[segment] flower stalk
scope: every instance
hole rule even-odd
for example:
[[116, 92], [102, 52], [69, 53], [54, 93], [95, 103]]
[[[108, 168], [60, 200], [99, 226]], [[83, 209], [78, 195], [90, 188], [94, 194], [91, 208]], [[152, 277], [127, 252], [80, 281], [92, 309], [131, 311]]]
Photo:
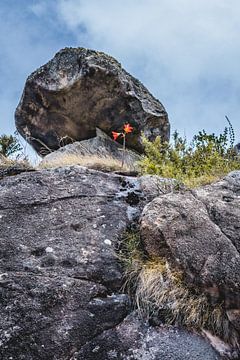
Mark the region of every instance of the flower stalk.
[[115, 142], [116, 141], [118, 137], [123, 137], [123, 147], [122, 160], [122, 164], [121, 166], [123, 167], [125, 162], [126, 150], [126, 136], [127, 134], [132, 132], [133, 131], [133, 127], [128, 123], [123, 126], [123, 130], [122, 132], [118, 132], [112, 131], [112, 135]]

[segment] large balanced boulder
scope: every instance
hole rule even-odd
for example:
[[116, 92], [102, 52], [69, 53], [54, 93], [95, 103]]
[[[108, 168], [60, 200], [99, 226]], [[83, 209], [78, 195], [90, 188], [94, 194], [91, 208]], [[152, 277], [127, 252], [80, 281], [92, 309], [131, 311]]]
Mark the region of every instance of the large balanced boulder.
[[127, 146], [140, 152], [143, 150], [140, 137], [142, 131], [148, 139], [153, 140], [159, 134], [163, 140], [168, 140], [170, 127], [166, 110], [160, 102], [152, 96], [149, 92], [140, 82], [125, 71], [115, 59], [101, 52], [80, 48], [65, 48], [56, 54], [53, 59], [30, 75], [27, 80], [21, 100], [16, 110], [16, 126], [21, 135], [33, 146], [38, 153], [43, 155], [52, 150], [58, 149], [62, 142], [86, 140], [96, 135], [96, 126], [111, 136], [111, 131], [121, 131], [124, 123], [129, 122], [134, 128], [134, 132], [128, 135]]
[[[214, 184], [201, 187], [195, 190], [168, 194], [156, 198], [144, 208], [141, 218], [141, 237], [146, 251], [150, 257], [167, 258], [184, 272], [186, 280], [189, 286], [193, 286], [208, 296], [212, 304], [220, 304], [225, 309], [227, 318], [232, 326], [234, 337], [236, 333], [240, 334], [240, 196], [240, 171], [231, 173], [222, 180]], [[240, 343], [240, 335], [238, 335], [238, 343]]]
[[173, 191], [173, 184], [154, 177], [134, 178], [105, 173], [76, 166], [49, 170], [37, 171], [4, 178], [0, 181], [0, 354], [1, 360], [75, 360], [79, 359], [86, 360], [138, 359], [151, 360], [167, 359], [182, 360], [215, 360], [220, 358], [207, 342], [202, 338], [184, 330], [165, 327], [158, 328], [150, 327], [131, 312], [129, 295], [123, 293], [123, 268], [116, 253], [121, 235], [126, 229], [136, 225], [143, 206], [157, 194]]

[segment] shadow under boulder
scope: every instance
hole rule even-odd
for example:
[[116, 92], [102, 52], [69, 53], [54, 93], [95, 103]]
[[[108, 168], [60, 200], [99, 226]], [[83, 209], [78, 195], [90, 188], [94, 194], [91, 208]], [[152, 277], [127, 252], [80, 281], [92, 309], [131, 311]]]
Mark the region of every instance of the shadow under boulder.
[[129, 136], [127, 146], [142, 153], [141, 131], [148, 139], [153, 140], [159, 135], [165, 140], [169, 140], [170, 127], [167, 113], [163, 105], [136, 79], [124, 70], [119, 62], [104, 53], [82, 48], [65, 48], [57, 53], [54, 58], [34, 72], [27, 79], [22, 97], [15, 113], [16, 125], [19, 132], [34, 148], [40, 155], [44, 155], [48, 152], [59, 148], [63, 139], [70, 142], [85, 140], [96, 136], [96, 126], [111, 136], [112, 131], [121, 132], [124, 123], [129, 123], [134, 127], [134, 131]]

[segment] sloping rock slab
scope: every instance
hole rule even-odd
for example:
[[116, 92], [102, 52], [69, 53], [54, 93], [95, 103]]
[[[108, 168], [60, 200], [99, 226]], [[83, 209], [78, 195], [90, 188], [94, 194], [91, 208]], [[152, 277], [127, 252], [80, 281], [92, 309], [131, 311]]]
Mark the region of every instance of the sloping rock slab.
[[5, 360], [9, 359], [16, 360], [22, 359], [27, 360], [41, 359], [46, 360], [54, 359], [58, 360], [69, 358], [69, 356], [88, 341], [105, 330], [117, 325], [127, 315], [129, 308], [129, 302], [126, 295], [119, 295], [109, 296], [107, 289], [99, 284], [74, 278], [54, 275], [42, 276], [36, 275], [30, 272], [15, 272], [9, 271], [2, 274], [0, 280], [0, 295], [1, 299], [0, 308], [1, 321], [0, 342], [0, 359]]
[[139, 206], [144, 197], [140, 187], [140, 182], [135, 178], [125, 178], [120, 176], [108, 174], [76, 166], [42, 171], [4, 179], [0, 183], [0, 222], [1, 255], [0, 265], [3, 272], [9, 268], [15, 271], [25, 271], [40, 275], [56, 275], [71, 276], [92, 281], [98, 281], [113, 288], [118, 288], [121, 281], [121, 270], [116, 258], [114, 247], [119, 235], [124, 231], [134, 216], [139, 214]]
[[126, 72], [115, 59], [103, 53], [83, 48], [65, 48], [56, 54], [53, 59], [30, 75], [26, 82], [22, 97], [15, 114], [17, 128], [20, 133], [34, 148], [40, 154], [47, 149], [55, 150], [59, 148], [62, 140], [68, 138], [79, 141], [91, 138], [96, 135], [96, 126], [111, 136], [111, 131], [121, 131], [124, 123], [129, 122], [134, 128], [134, 132], [128, 136], [127, 146], [138, 151], [143, 151], [140, 136], [142, 131], [148, 139], [152, 140], [158, 135], [162, 136], [163, 140], [168, 140], [170, 128], [167, 113], [162, 104], [150, 94], [148, 90], [136, 79]]
[[161, 327], [152, 327], [147, 325], [140, 320], [132, 313], [119, 325], [116, 328], [105, 331], [94, 339], [82, 347], [81, 351], [75, 353], [70, 360], [111, 360], [115, 359], [122, 360], [208, 360], [218, 360], [221, 358], [204, 339], [197, 335], [189, 332], [171, 327], [167, 328]]
[[[121, 145], [115, 141], [114, 141], [102, 131], [99, 129], [97, 129], [96, 134], [97, 136], [88, 140], [85, 140], [71, 144], [66, 145], [44, 157], [40, 164], [40, 167], [53, 167], [54, 165], [64, 163], [67, 156], [68, 157], [75, 156], [80, 158], [83, 157], [88, 157], [93, 155], [102, 158], [108, 158], [115, 159], [121, 162], [123, 157], [123, 150]], [[128, 168], [133, 170], [137, 168], [136, 162], [140, 160], [141, 156], [137, 153], [126, 148], [124, 156], [124, 164], [126, 164]]]
[[[123, 320], [130, 310], [128, 296], [121, 293], [122, 279], [122, 268], [115, 252], [119, 236], [137, 220], [143, 207], [159, 189], [158, 179], [153, 177], [150, 183], [147, 178], [133, 178], [104, 173], [77, 166], [52, 170], [43, 170], [0, 179], [0, 356], [1, 360], [63, 360], [68, 359], [85, 344], [106, 330], [113, 328]], [[172, 191], [172, 182], [167, 186], [163, 184], [163, 191]]]

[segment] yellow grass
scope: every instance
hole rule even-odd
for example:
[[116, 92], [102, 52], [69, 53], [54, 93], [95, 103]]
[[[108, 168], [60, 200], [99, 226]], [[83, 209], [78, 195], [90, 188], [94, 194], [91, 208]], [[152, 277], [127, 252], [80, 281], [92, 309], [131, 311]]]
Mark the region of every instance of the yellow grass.
[[198, 177], [192, 177], [187, 178], [187, 176], [183, 181], [183, 182], [187, 187], [192, 189], [195, 188], [206, 185], [211, 184], [219, 180], [228, 174], [226, 173], [219, 175], [210, 175], [206, 174]]
[[39, 164], [39, 168], [52, 168], [68, 166], [73, 165], [78, 165], [90, 168], [97, 170], [110, 172], [113, 171], [127, 171], [134, 170], [125, 164], [124, 163], [123, 167], [121, 161], [110, 157], [102, 157], [98, 155], [88, 155], [68, 154], [64, 154], [55, 159], [50, 160], [50, 161]]
[[153, 316], [159, 316], [168, 324], [175, 324], [198, 330], [207, 329], [224, 340], [236, 346], [239, 340], [238, 336], [228, 319], [225, 310], [221, 304], [211, 306], [206, 295], [188, 287], [185, 283], [183, 277], [183, 273], [171, 267], [167, 260], [158, 258], [154, 260], [148, 260], [142, 263], [141, 269], [139, 262], [135, 262], [137, 269], [133, 269], [134, 272], [128, 271], [128, 276], [134, 280], [135, 293], [134, 300], [139, 313], [146, 318], [150, 318]]
[[218, 304], [212, 305], [204, 292], [188, 285], [185, 281], [183, 272], [175, 267], [165, 258], [160, 258], [150, 259], [146, 257], [141, 249], [141, 243], [139, 233], [130, 233], [123, 236], [123, 244], [119, 253], [119, 257], [125, 268], [125, 280], [124, 289], [129, 292], [138, 311], [141, 316], [146, 319], [157, 317], [167, 324], [179, 325], [200, 331], [204, 329], [219, 337], [234, 346], [238, 346], [239, 342], [239, 336], [229, 321], [224, 308], [222, 304]]
[[23, 160], [20, 160], [12, 159], [5, 157], [0, 154], [0, 167], [2, 168], [6, 168], [16, 166], [20, 166], [26, 168], [30, 168], [31, 166], [27, 159]]

